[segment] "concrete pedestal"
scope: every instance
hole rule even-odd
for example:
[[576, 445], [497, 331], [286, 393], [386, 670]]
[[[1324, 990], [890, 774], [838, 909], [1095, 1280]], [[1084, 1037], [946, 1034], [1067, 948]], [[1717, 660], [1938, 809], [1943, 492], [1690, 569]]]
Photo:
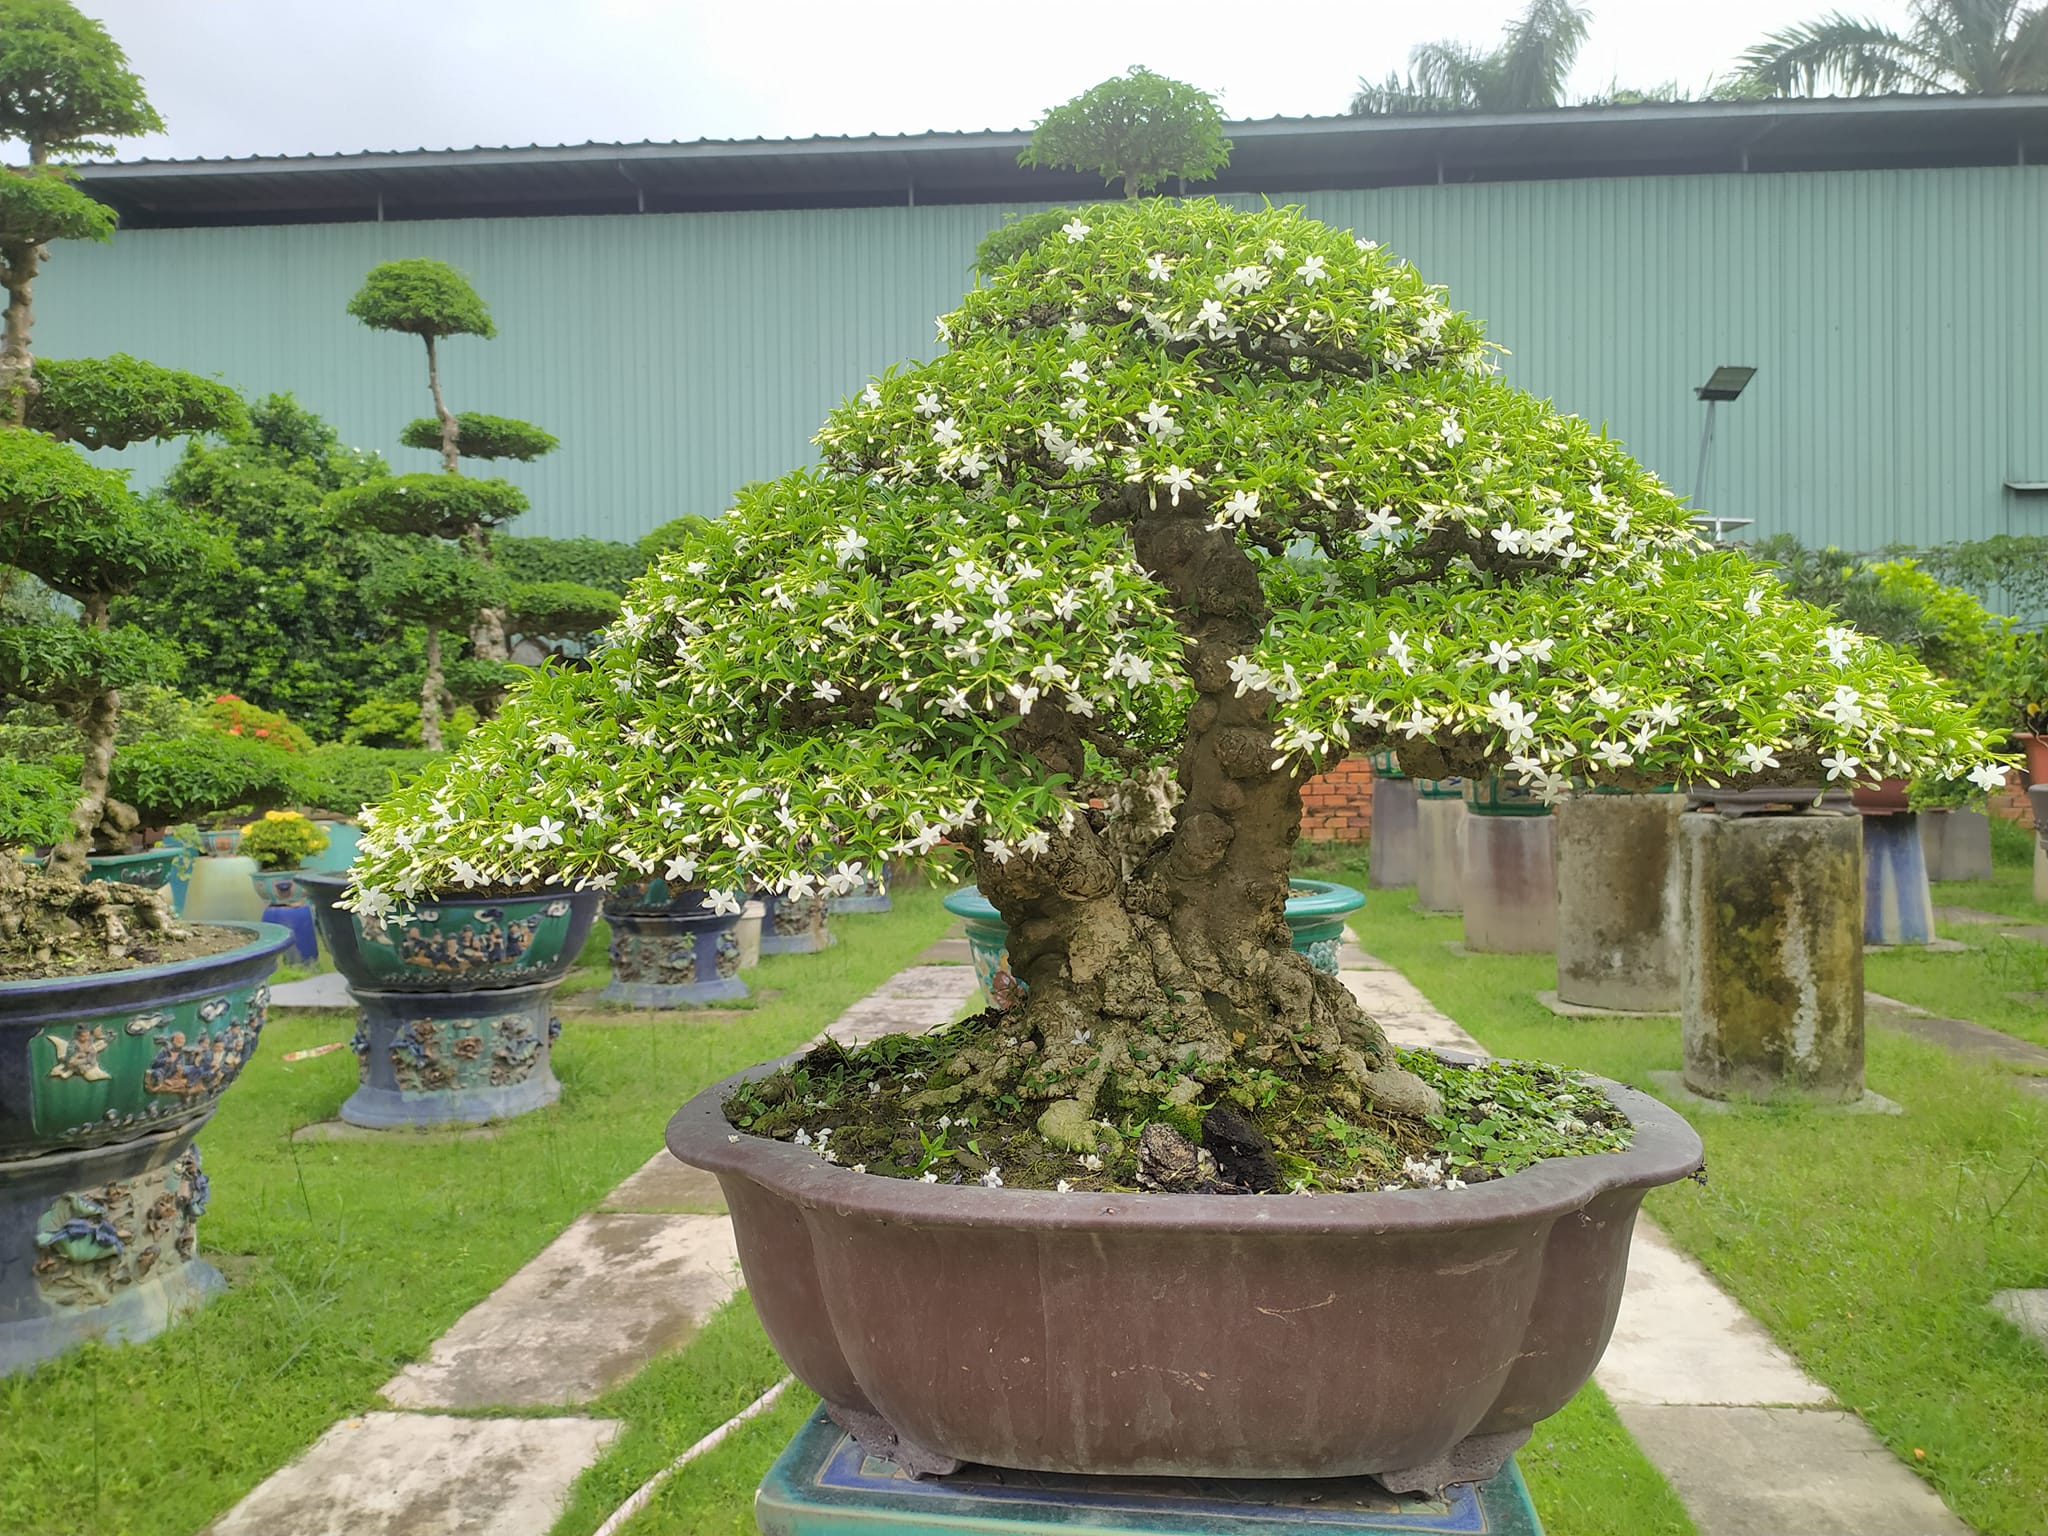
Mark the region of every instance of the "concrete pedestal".
[[1909, 812], [1863, 816], [1864, 942], [1873, 945], [1925, 945], [1935, 938], [1932, 897], [1919, 828], [1919, 813]]
[[1678, 822], [1685, 804], [1677, 794], [1583, 794], [1562, 802], [1555, 810], [1558, 999], [1567, 1004], [1640, 1013], [1669, 1013], [1678, 1011]]
[[1680, 988], [1684, 1087], [1711, 1098], [1793, 1096], [1834, 1104], [1862, 1099], [1864, 1042], [1862, 829], [1857, 815], [1811, 812], [1731, 818], [1691, 812], [1680, 817]]
[[2030, 787], [2028, 792], [2036, 830], [2036, 845], [2033, 871], [2032, 890], [2033, 900], [2048, 904], [2048, 784], [2037, 784]]
[[1463, 873], [1467, 811], [1462, 798], [1423, 797], [1418, 800], [1418, 824], [1416, 874], [1416, 907], [1425, 912], [1454, 914], [1463, 911]]
[[1963, 809], [1934, 809], [1918, 812], [1920, 839], [1928, 878], [1932, 881], [1988, 880], [1993, 876], [1989, 822], [1986, 812]]
[[1468, 812], [1462, 889], [1466, 949], [1479, 953], [1551, 953], [1557, 942], [1557, 895], [1554, 840], [1555, 816], [1489, 815]]
[[1416, 885], [1419, 847], [1419, 794], [1414, 780], [1403, 777], [1376, 776], [1372, 783], [1368, 883], [1371, 890]]

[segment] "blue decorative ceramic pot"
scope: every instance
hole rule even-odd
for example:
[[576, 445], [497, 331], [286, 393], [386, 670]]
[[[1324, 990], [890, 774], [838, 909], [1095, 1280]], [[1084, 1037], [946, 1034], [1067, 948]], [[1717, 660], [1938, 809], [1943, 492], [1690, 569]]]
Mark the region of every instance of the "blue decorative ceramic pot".
[[505, 896], [468, 896], [449, 893], [419, 900], [411, 910], [386, 919], [365, 919], [336, 905], [346, 888], [346, 875], [301, 871], [296, 874], [297, 886], [311, 896], [321, 939], [352, 989], [378, 991], [454, 992], [522, 986], [560, 979], [576, 961], [599, 910], [601, 893], [554, 890]]
[[828, 898], [821, 893], [793, 899], [782, 893], [766, 892], [758, 897], [764, 905], [761, 933], [761, 954], [808, 953], [824, 949], [834, 942], [828, 926]]
[[658, 879], [621, 886], [604, 900], [603, 911], [610, 930], [611, 979], [600, 999], [645, 1008], [689, 1007], [745, 997], [748, 989], [739, 978], [739, 913], [717, 914], [709, 907], [707, 891], [695, 888], [672, 888]]
[[865, 876], [857, 890], [845, 896], [831, 898], [828, 903], [829, 914], [888, 912], [892, 909], [887, 872]]
[[531, 986], [441, 994], [350, 989], [360, 1013], [353, 1044], [359, 1061], [359, 1087], [339, 1110], [346, 1123], [373, 1128], [469, 1123], [508, 1118], [554, 1103], [562, 1090], [551, 1069], [551, 1047], [561, 1028], [550, 1007], [556, 981]]

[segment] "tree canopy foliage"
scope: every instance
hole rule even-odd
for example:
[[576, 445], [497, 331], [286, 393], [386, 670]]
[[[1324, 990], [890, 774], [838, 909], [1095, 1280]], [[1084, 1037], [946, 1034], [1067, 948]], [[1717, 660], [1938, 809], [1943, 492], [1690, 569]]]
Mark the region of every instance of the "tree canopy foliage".
[[1126, 199], [1156, 190], [1164, 181], [1207, 181], [1227, 164], [1231, 146], [1222, 131], [1222, 115], [1214, 97], [1196, 87], [1133, 65], [1124, 76], [1113, 77], [1046, 113], [1035, 126], [1029, 146], [1019, 156], [1019, 164], [1099, 174], [1107, 187], [1120, 184]]
[[[551, 453], [560, 445], [558, 439], [541, 428], [521, 420], [475, 412], [455, 413], [458, 426], [456, 445], [460, 456], [488, 460], [508, 459], [527, 463]], [[404, 446], [439, 451], [441, 447], [441, 425], [435, 418], [420, 418], [408, 423], [399, 436]]]
[[371, 328], [437, 338], [460, 334], [491, 338], [497, 333], [488, 308], [466, 278], [450, 264], [429, 258], [409, 258], [380, 264], [368, 273], [361, 288], [346, 307], [349, 314]]
[[2048, 91], [2048, 5], [2024, 5], [2015, 0], [1912, 0], [1909, 25], [1903, 32], [1838, 11], [1776, 32], [1744, 53], [1739, 80], [1762, 94], [1788, 96], [1959, 92], [1978, 96]]
[[134, 443], [198, 434], [233, 432], [246, 424], [246, 411], [240, 396], [228, 385], [117, 353], [104, 359], [36, 360], [33, 371], [38, 386], [29, 405], [26, 426], [61, 442], [75, 442], [89, 449], [122, 449]]
[[164, 126], [122, 51], [100, 23], [83, 15], [67, 0], [0, 0], [0, 139], [18, 140], [30, 146], [32, 159], [111, 153], [107, 140], [158, 131]]

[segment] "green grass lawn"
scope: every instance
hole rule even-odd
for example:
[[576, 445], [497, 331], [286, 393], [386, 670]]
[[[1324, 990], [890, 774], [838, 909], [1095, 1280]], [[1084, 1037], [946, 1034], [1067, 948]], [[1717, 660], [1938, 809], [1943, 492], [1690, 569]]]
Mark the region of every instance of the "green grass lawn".
[[[1959, 1515], [1986, 1536], [2041, 1536], [2048, 1516], [2048, 1356], [1985, 1307], [1992, 1291], [2048, 1282], [2048, 1105], [2020, 1093], [2001, 1070], [1961, 1061], [1909, 1037], [1878, 1029], [1867, 1040], [1870, 1086], [1906, 1107], [1898, 1118], [1765, 1108], [1694, 1115], [1709, 1152], [1709, 1185], [1684, 1184], [1653, 1193], [1646, 1207], [1812, 1374], [1863, 1416], [1902, 1460], [1930, 1480]], [[1415, 914], [1410, 891], [1374, 892], [1354, 927], [1366, 949], [1402, 970], [1431, 1000], [1497, 1054], [1565, 1062], [1649, 1089], [1649, 1072], [1681, 1065], [1677, 1021], [1559, 1019], [1533, 997], [1556, 982], [1548, 956], [1455, 956], [1444, 945], [1461, 934], [1460, 920]], [[1927, 983], [1929, 1005], [1963, 1016], [1986, 995], [1984, 954], [1872, 957], [1871, 986], [1906, 997], [1909, 969]], [[1354, 861], [1312, 871], [1364, 886], [1364, 865]]]
[[[275, 1014], [260, 1051], [200, 1139], [214, 1198], [201, 1230], [202, 1249], [232, 1280], [231, 1292], [180, 1326], [141, 1346], [87, 1349], [0, 1385], [0, 1532], [20, 1536], [190, 1536], [342, 1417], [371, 1407], [381, 1384], [660, 1147], [664, 1123], [689, 1094], [723, 1074], [791, 1050], [912, 959], [947, 927], [936, 890], [906, 883], [891, 914], [833, 919], [842, 942], [819, 955], [768, 957], [747, 979], [765, 998], [742, 1016], [699, 1021], [686, 1013], [646, 1014], [603, 1028], [570, 1014], [554, 1058], [565, 1091], [558, 1105], [505, 1124], [489, 1139], [398, 1132], [374, 1141], [293, 1142], [295, 1128], [331, 1118], [355, 1084], [355, 1059], [346, 1051], [286, 1065], [284, 1052], [349, 1037], [353, 1019], [341, 1011]], [[714, 1348], [725, 1333], [714, 1329], [691, 1352]], [[727, 1372], [709, 1371], [704, 1390], [715, 1393]], [[668, 1411], [688, 1413], [686, 1394]]]

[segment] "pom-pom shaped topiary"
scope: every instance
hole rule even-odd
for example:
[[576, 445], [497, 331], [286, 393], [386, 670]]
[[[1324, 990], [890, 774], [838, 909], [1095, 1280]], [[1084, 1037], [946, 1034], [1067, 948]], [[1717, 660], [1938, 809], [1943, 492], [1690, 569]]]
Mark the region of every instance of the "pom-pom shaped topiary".
[[141, 441], [157, 441], [196, 434], [232, 431], [246, 424], [247, 412], [239, 396], [227, 385], [118, 354], [102, 359], [58, 360], [38, 359], [33, 366], [37, 388], [29, 408], [26, 425], [37, 432], [91, 449], [120, 449]]
[[412, 258], [383, 263], [371, 270], [346, 309], [349, 314], [371, 328], [435, 338], [463, 334], [489, 338], [497, 334], [488, 309], [466, 277], [446, 262], [425, 258]]
[[[455, 415], [457, 430], [455, 442], [458, 454], [470, 458], [529, 462], [551, 453], [559, 446], [558, 438], [538, 427], [517, 419], [474, 412], [460, 412]], [[407, 424], [399, 437], [404, 446], [439, 451], [442, 446], [442, 424], [434, 418], [419, 418]]]

